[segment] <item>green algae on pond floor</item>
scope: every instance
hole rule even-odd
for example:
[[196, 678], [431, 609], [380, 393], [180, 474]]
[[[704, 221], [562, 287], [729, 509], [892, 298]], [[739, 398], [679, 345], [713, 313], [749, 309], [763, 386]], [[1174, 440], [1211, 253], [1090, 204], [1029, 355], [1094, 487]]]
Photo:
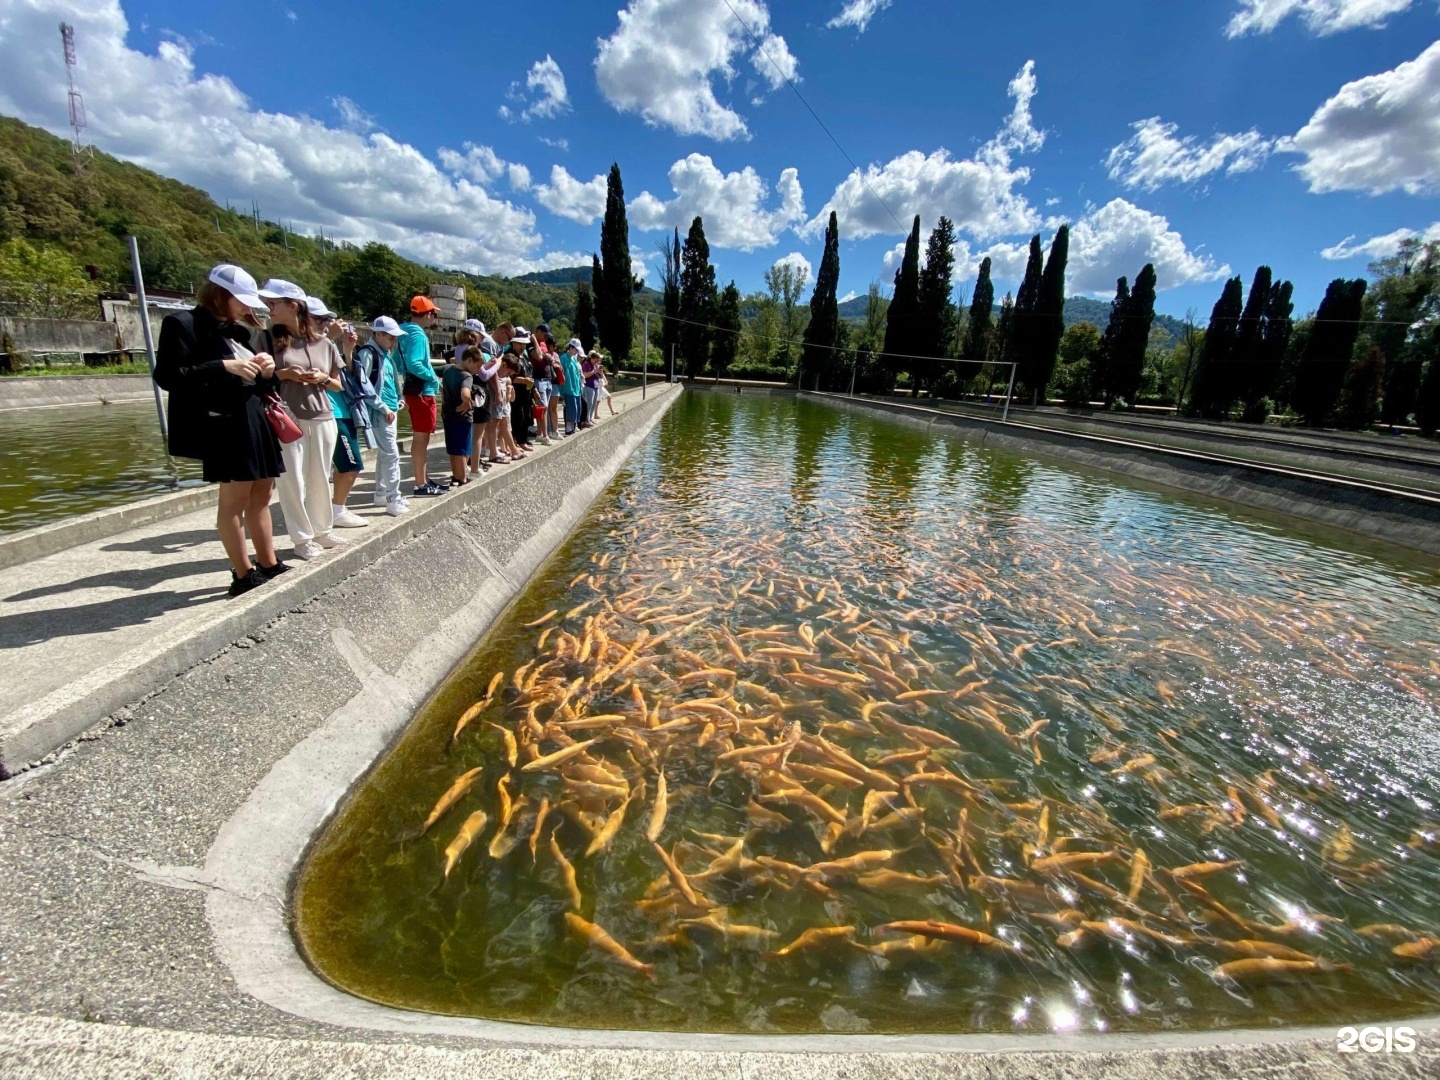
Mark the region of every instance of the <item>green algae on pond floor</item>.
[[[746, 1032], [1144, 1030], [1351, 1022], [1434, 1011], [1440, 987], [1424, 938], [1438, 934], [1440, 594], [1435, 573], [1320, 537], [809, 402], [687, 393], [527, 590], [341, 808], [304, 865], [295, 899], [296, 935], [315, 969], [348, 992], [407, 1009], [568, 1026]], [[565, 915], [576, 904], [653, 978], [571, 931]], [[524, 768], [575, 743], [590, 743], [561, 764]], [[815, 928], [837, 928], [790, 953], [781, 948]], [[669, 808], [651, 845], [662, 776]], [[925, 938], [974, 931], [970, 945]], [[955, 932], [886, 923], [950, 923]]]

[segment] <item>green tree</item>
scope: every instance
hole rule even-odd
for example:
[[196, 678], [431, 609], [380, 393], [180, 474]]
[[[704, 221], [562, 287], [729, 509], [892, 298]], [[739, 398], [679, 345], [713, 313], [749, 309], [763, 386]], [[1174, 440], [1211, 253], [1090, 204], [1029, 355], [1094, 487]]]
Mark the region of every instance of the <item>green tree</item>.
[[919, 307], [919, 277], [920, 217], [916, 214], [904, 251], [900, 267], [896, 271], [893, 294], [887, 312], [887, 320], [883, 351], [883, 362], [891, 373], [891, 385], [895, 373], [910, 366], [908, 358], [916, 354]]
[[1364, 307], [1364, 329], [1385, 357], [1385, 380], [1380, 420], [1391, 425], [1406, 423], [1414, 410], [1421, 385], [1423, 368], [1419, 335], [1411, 331], [1428, 314], [1433, 314], [1440, 305], [1440, 240], [1425, 244], [1412, 237], [1403, 242], [1395, 255], [1372, 263], [1368, 269], [1373, 281], [1366, 295]]
[[1236, 365], [1237, 397], [1248, 400], [1256, 369], [1263, 361], [1263, 344], [1265, 325], [1265, 313], [1269, 303], [1273, 282], [1273, 273], [1269, 266], [1261, 265], [1256, 271], [1239, 320], [1231, 360]]
[[1136, 404], [1141, 394], [1151, 330], [1154, 322], [1154, 307], [1157, 290], [1157, 276], [1152, 264], [1146, 264], [1137, 276], [1120, 313], [1119, 325], [1111, 339], [1111, 351], [1105, 362], [1106, 376], [1109, 383], [1109, 402], [1122, 399], [1132, 406]]
[[717, 304], [715, 320], [715, 331], [711, 354], [711, 365], [717, 377], [724, 378], [735, 360], [740, 345], [741, 317], [741, 296], [733, 279], [721, 293]]
[[94, 317], [98, 315], [99, 286], [64, 251], [54, 248], [36, 247], [21, 238], [13, 238], [0, 245], [0, 300], [7, 300], [6, 307], [21, 316], [44, 318]]
[[[371, 319], [383, 315], [396, 315], [405, 313], [413, 296], [426, 293], [430, 276], [383, 244], [371, 243], [356, 251], [344, 253], [339, 269], [331, 280], [327, 299], [337, 312], [356, 318]], [[467, 313], [484, 320], [483, 316], [470, 311], [469, 295], [467, 291]]]
[[168, 230], [159, 227], [137, 226], [133, 231], [138, 243], [141, 272], [147, 287], [183, 291], [193, 289], [198, 281], [203, 281], [209, 269], [197, 255], [186, 250]]
[[1033, 370], [1032, 359], [1036, 329], [1036, 318], [1043, 274], [1043, 251], [1038, 234], [1031, 239], [1025, 275], [1016, 294], [1009, 333], [1006, 339], [1007, 349], [1004, 360], [1016, 365], [1016, 385], [1023, 388], [1028, 374]]
[[1244, 307], [1242, 279], [1238, 276], [1227, 281], [1212, 311], [1196, 371], [1190, 398], [1191, 411], [1196, 415], [1211, 419], [1225, 419], [1233, 402], [1240, 397], [1244, 385], [1235, 361], [1235, 348]]
[[687, 375], [693, 379], [703, 372], [708, 364], [712, 338], [711, 325], [714, 321], [717, 297], [714, 266], [710, 263], [709, 246], [705, 236], [702, 217], [696, 216], [693, 221], [683, 247], [682, 256], [680, 312], [682, 320], [679, 345]]
[[1335, 279], [1329, 286], [1317, 312], [1295, 375], [1293, 405], [1307, 426], [1322, 426], [1328, 421], [1343, 389], [1360, 329], [1360, 322], [1367, 285], [1363, 279]]
[[1043, 269], [1032, 318], [1033, 326], [1028, 340], [1029, 350], [1026, 364], [1022, 365], [1020, 378], [1030, 390], [1033, 402], [1039, 405], [1045, 397], [1055, 367], [1059, 343], [1064, 331], [1065, 278], [1068, 260], [1069, 226], [1061, 225], [1053, 239], [1048, 258]]
[[1102, 398], [1108, 407], [1115, 399], [1116, 395], [1112, 392], [1111, 363], [1121, 345], [1119, 338], [1124, 325], [1130, 299], [1130, 289], [1127, 277], [1122, 276], [1117, 281], [1116, 295], [1112, 301], [1108, 322], [1102, 338], [1101, 348], [1092, 365], [1092, 392]]
[[805, 331], [798, 381], [803, 385], [804, 373], [819, 372], [828, 368], [832, 361], [839, 325], [837, 290], [840, 268], [838, 226], [837, 214], [832, 210], [827, 226], [822, 257], [816, 277], [815, 289], [810, 302], [810, 319]]
[[1015, 300], [1011, 294], [1007, 293], [1001, 302], [1000, 311], [990, 353], [991, 362], [984, 370], [984, 385], [983, 392], [988, 395], [992, 391], [997, 375], [1004, 381], [1008, 390], [1011, 369], [1003, 366], [1014, 353], [1015, 315]]
[[1067, 328], [1062, 336], [1058, 349], [1059, 362], [1054, 376], [1053, 385], [1066, 404], [1083, 407], [1091, 401], [1094, 363], [1101, 350], [1102, 334], [1097, 325], [1084, 320]]
[[1346, 372], [1343, 386], [1336, 409], [1336, 426], [1349, 430], [1362, 430], [1370, 427], [1379, 415], [1380, 399], [1385, 380], [1386, 360], [1379, 347], [1372, 344], [1352, 362]]
[[678, 349], [680, 336], [680, 288], [682, 248], [677, 227], [672, 235], [659, 245], [663, 258], [661, 273], [663, 313], [660, 341], [662, 357], [666, 365]]
[[574, 335], [579, 338], [587, 353], [595, 347], [598, 335], [591, 289], [588, 283], [579, 280], [576, 285], [576, 310], [574, 326]]
[[1417, 424], [1427, 436], [1433, 436], [1440, 427], [1440, 320], [1424, 328], [1417, 337], [1417, 351], [1421, 353], [1425, 365], [1425, 369], [1415, 411]]
[[[486, 293], [467, 286], [466, 291], [467, 316], [481, 321], [488, 329], [492, 329], [501, 322], [500, 309], [494, 297]], [[399, 308], [389, 310], [399, 311]]]
[[[991, 278], [992, 260], [987, 255], [980, 265], [961, 354], [964, 359], [972, 361], [982, 361], [988, 358], [993, 327], [994, 287]], [[967, 376], [972, 380], [979, 369], [971, 365]]]
[[950, 347], [950, 329], [953, 325], [952, 304], [955, 230], [952, 222], [942, 215], [928, 238], [925, 266], [920, 273], [914, 351], [918, 359], [910, 361], [912, 389], [917, 395], [920, 389], [933, 390], [942, 368], [940, 359], [946, 356]]
[[602, 223], [598, 271], [593, 280], [599, 336], [600, 341], [610, 353], [617, 367], [628, 360], [632, 349], [634, 300], [635, 285], [630, 253], [628, 224], [621, 173], [618, 164], [612, 164], [607, 183], [607, 203]]
[[795, 342], [799, 334], [802, 317], [800, 311], [800, 298], [808, 281], [808, 271], [789, 262], [777, 262], [766, 271], [764, 278], [772, 303], [779, 316], [780, 324], [780, 338], [774, 362], [789, 372], [792, 368]]

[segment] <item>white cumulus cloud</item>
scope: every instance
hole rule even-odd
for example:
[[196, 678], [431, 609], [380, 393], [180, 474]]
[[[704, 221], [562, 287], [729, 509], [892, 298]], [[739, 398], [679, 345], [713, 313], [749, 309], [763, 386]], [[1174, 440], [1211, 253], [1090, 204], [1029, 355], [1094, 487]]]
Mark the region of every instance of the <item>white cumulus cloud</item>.
[[882, 165], [870, 164], [863, 174], [856, 170], [843, 180], [820, 211], [799, 231], [810, 237], [824, 229], [831, 211], [837, 214], [842, 234], [853, 240], [881, 234], [908, 233], [915, 213], [931, 224], [943, 213], [961, 229], [983, 239], [1032, 230], [1040, 224], [1036, 211], [1017, 189], [1030, 181], [1030, 169], [1011, 163], [1014, 153], [1040, 148], [1046, 135], [1034, 125], [1030, 107], [1037, 90], [1034, 61], [1027, 62], [1008, 87], [1015, 104], [999, 133], [972, 158], [957, 160], [943, 147], [927, 155], [914, 149]]
[[1152, 191], [1167, 183], [1190, 184], [1223, 170], [1228, 176], [1260, 168], [1275, 145], [1255, 130], [1239, 134], [1218, 134], [1202, 144], [1195, 136], [1177, 137], [1178, 124], [1164, 122], [1157, 116], [1132, 124], [1135, 134], [1125, 142], [1113, 148], [1105, 159], [1110, 178], [1129, 187]]
[[748, 138], [749, 132], [744, 118], [716, 95], [717, 80], [727, 88], [737, 74], [735, 60], [745, 57], [773, 90], [798, 77], [797, 64], [784, 39], [770, 30], [770, 13], [763, 0], [632, 0], [619, 14], [619, 28], [609, 37], [601, 40], [595, 64], [597, 79], [602, 94], [615, 109], [640, 115], [649, 125], [669, 128], [682, 135], [703, 135], [720, 141]]
[[554, 214], [582, 225], [589, 225], [600, 219], [604, 214], [607, 197], [607, 176], [601, 173], [585, 183], [575, 179], [563, 166], [553, 165], [549, 183], [540, 185], [534, 190], [537, 200]]
[[1415, 59], [1384, 73], [1370, 76], [1346, 84], [1317, 110], [1302, 130], [1277, 148], [1305, 155], [1305, 160], [1296, 167], [1313, 192], [1360, 191], [1378, 195], [1397, 190], [1416, 195], [1435, 191], [1440, 185], [1440, 40]]
[[665, 201], [645, 190], [628, 207], [630, 225], [644, 231], [679, 228], [683, 236], [695, 216], [703, 216], [707, 241], [713, 247], [738, 249], [747, 252], [776, 244], [784, 231], [805, 219], [804, 199], [796, 168], [785, 168], [775, 186], [779, 204], [769, 208], [770, 194], [767, 184], [752, 167], [724, 174], [707, 155], [694, 153], [672, 164], [668, 177], [675, 196]]
[[338, 95], [330, 100], [340, 117], [342, 128], [361, 134], [368, 134], [376, 129], [378, 125], [374, 116], [366, 111], [350, 98]]
[[1290, 16], [1298, 14], [1310, 31], [1322, 36], [1362, 27], [1380, 28], [1389, 17], [1409, 9], [1415, 0], [1240, 0], [1240, 8], [1233, 15], [1226, 28], [1226, 35], [1233, 38], [1253, 33], [1269, 33]]
[[[1110, 294], [1119, 276], [1133, 277], [1147, 263], [1154, 263], [1160, 290], [1220, 279], [1229, 275], [1232, 269], [1188, 248], [1181, 234], [1173, 229], [1165, 217], [1143, 209], [1119, 197], [1104, 206], [1092, 209], [1072, 225], [1067, 274], [1067, 291], [1072, 294]], [[1023, 277], [1029, 247], [1027, 243], [998, 243], [979, 255], [992, 257], [994, 276], [1004, 281], [1017, 281]], [[1048, 258], [1048, 238], [1044, 249]]]
[[800, 252], [792, 252], [775, 261], [773, 266], [777, 267], [784, 266], [789, 266], [799, 273], [806, 282], [813, 280], [813, 267], [809, 260]]
[[489, 185], [505, 178], [513, 191], [526, 191], [530, 189], [532, 181], [529, 169], [522, 164], [505, 161], [490, 147], [466, 142], [462, 148], [463, 153], [443, 147], [438, 150], [437, 156], [443, 167], [452, 174], [464, 177], [480, 185]]
[[890, 6], [893, 0], [848, 0], [837, 15], [826, 24], [829, 28], [855, 27], [858, 33], [864, 33], [870, 22], [877, 14]]
[[1402, 242], [1409, 239], [1418, 239], [1423, 243], [1440, 241], [1440, 221], [1423, 231], [1406, 228], [1358, 242], [1353, 235], [1332, 246], [1321, 250], [1322, 258], [1332, 261], [1345, 260], [1364, 255], [1376, 260], [1396, 254]]
[[[198, 71], [190, 51], [176, 42], [162, 42], [153, 55], [127, 47], [128, 22], [118, 0], [27, 0], [0, 8], [0, 113], [63, 132], [66, 100], [63, 58], [55, 42], [57, 23], [71, 21], [81, 42], [78, 81], [86, 99], [90, 134], [99, 148], [243, 205], [258, 201], [262, 216], [355, 242], [381, 241], [412, 257], [437, 265], [483, 273], [520, 273], [561, 264], [567, 253], [545, 254], [533, 211], [492, 195], [481, 181], [443, 169], [418, 149], [378, 131], [368, 135], [334, 128], [307, 116], [261, 110], [228, 78]], [[511, 183], [524, 177], [507, 169]]]
[[[517, 118], [527, 123], [534, 118], [552, 118], [570, 109], [568, 90], [562, 70], [557, 62], [548, 53], [543, 60], [535, 62], [528, 71], [523, 91], [518, 82], [512, 83], [506, 95], [511, 101], [524, 105]], [[515, 118], [513, 111], [507, 106], [502, 105], [499, 111], [502, 118], [509, 120]]]

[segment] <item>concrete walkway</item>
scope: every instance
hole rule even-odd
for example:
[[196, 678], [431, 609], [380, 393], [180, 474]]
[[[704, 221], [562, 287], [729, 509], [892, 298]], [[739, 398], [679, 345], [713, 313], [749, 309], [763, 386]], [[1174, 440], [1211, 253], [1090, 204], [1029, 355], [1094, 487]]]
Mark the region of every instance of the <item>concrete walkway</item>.
[[[0, 682], [0, 777], [49, 752], [123, 704], [146, 694], [158, 680], [184, 669], [161, 658], [172, 653], [184, 664], [197, 662], [244, 632], [233, 616], [253, 613], [248, 623], [259, 626], [279, 612], [260, 601], [284, 588], [293, 604], [334, 582], [337, 563], [354, 570], [353, 549], [372, 547], [395, 531], [413, 528], [414, 514], [447, 497], [411, 499], [412, 514], [397, 520], [372, 504], [373, 472], [366, 470], [348, 503], [370, 525], [365, 529], [336, 530], [348, 544], [308, 564], [293, 557], [277, 503], [272, 505], [279, 554], [293, 569], [277, 582], [235, 601], [228, 597], [229, 563], [216, 535], [213, 505], [68, 548], [0, 570], [0, 662], [6, 675]], [[431, 476], [450, 475], [442, 444], [429, 454]], [[639, 391], [616, 394], [617, 413], [639, 403]], [[514, 465], [493, 467], [475, 486], [500, 480]], [[412, 489], [408, 455], [403, 455], [402, 492]], [[537, 444], [537, 456], [551, 452]]]

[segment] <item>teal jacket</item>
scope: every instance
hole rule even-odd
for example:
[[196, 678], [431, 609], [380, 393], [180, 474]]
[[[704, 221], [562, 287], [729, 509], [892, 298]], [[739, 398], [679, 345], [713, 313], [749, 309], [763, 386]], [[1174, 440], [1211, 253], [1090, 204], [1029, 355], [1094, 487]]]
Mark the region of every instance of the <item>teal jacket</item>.
[[583, 384], [582, 375], [578, 359], [567, 351], [561, 355], [561, 362], [564, 373], [565, 382], [564, 393], [568, 396], [580, 397]]
[[400, 392], [395, 367], [398, 349], [387, 352], [382, 351], [376, 342], [370, 341], [356, 349], [357, 360], [361, 363], [384, 408], [396, 413], [400, 406]]
[[440, 382], [431, 362], [429, 340], [423, 329], [416, 324], [407, 322], [399, 326], [404, 333], [397, 347], [400, 356], [403, 372], [420, 380], [423, 385], [422, 396], [434, 397], [438, 393]]

